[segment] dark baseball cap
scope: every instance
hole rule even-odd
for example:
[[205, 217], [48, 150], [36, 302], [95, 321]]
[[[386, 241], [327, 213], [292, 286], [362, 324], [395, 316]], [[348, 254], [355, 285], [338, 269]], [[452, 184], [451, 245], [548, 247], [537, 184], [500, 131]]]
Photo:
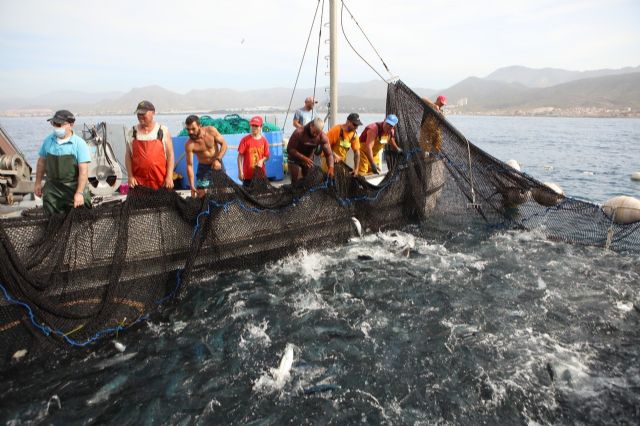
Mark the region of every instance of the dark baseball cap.
[[61, 125], [67, 123], [73, 123], [75, 122], [75, 118], [73, 114], [69, 111], [67, 110], [60, 110], [55, 113], [53, 117], [47, 120], [48, 121], [54, 124]]
[[150, 101], [144, 100], [140, 102], [139, 102], [136, 108], [135, 114], [143, 114], [149, 111], [154, 111], [155, 113], [155, 107]]
[[347, 121], [353, 122], [352, 123], [357, 126], [363, 125], [359, 117], [359, 114], [355, 113], [348, 114]]

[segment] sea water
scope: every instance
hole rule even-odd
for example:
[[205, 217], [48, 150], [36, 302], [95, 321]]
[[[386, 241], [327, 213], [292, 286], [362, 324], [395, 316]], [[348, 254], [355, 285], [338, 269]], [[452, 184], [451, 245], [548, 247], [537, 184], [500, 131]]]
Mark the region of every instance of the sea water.
[[[190, 289], [184, 301], [163, 307], [149, 322], [89, 350], [77, 350], [15, 366], [1, 373], [0, 421], [9, 424], [31, 423], [205, 424], [638, 424], [640, 417], [640, 255], [619, 253], [549, 241], [534, 232], [507, 231], [489, 234], [468, 228], [441, 236], [418, 224], [397, 231], [369, 232], [333, 249], [301, 252], [255, 269], [212, 275], [205, 285]], [[640, 120], [470, 117], [449, 117], [472, 142], [501, 160], [517, 159], [532, 177], [561, 184], [568, 194], [596, 202], [621, 193], [639, 197], [640, 185], [629, 180], [630, 173], [640, 168]], [[0, 119], [1, 123], [17, 141], [16, 124], [35, 123], [35, 119]], [[25, 152], [36, 152], [39, 139], [48, 129], [46, 125], [31, 145], [20, 145]]]

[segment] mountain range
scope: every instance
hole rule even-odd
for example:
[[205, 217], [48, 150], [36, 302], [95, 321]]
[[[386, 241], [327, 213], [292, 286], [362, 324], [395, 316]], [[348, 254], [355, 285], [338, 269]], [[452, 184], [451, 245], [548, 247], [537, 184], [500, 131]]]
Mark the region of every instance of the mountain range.
[[[484, 78], [469, 77], [450, 87], [438, 90], [426, 88], [412, 88], [421, 96], [432, 99], [439, 94], [445, 94], [448, 99], [448, 108], [458, 113], [497, 114], [532, 114], [587, 115], [640, 115], [640, 66], [589, 71], [572, 71], [550, 68], [536, 69], [519, 66], [511, 66], [496, 70]], [[46, 114], [63, 105], [68, 109], [85, 115], [118, 114], [132, 114], [136, 104], [142, 99], [152, 100], [159, 112], [167, 113], [180, 112], [196, 112], [271, 111], [287, 110], [291, 97], [291, 89], [282, 87], [278, 88], [242, 91], [227, 89], [197, 89], [182, 95], [159, 86], [149, 86], [133, 89], [125, 93], [119, 92], [86, 93], [75, 91], [59, 91], [29, 99], [12, 99], [0, 100], [0, 115], [23, 115]], [[386, 83], [379, 80], [359, 83], [344, 83], [339, 86], [339, 106], [342, 111], [383, 112], [385, 108]], [[292, 109], [300, 107], [305, 97], [313, 93], [312, 89], [297, 89], [292, 101]], [[316, 97], [322, 106], [329, 100], [325, 88], [317, 88]]]

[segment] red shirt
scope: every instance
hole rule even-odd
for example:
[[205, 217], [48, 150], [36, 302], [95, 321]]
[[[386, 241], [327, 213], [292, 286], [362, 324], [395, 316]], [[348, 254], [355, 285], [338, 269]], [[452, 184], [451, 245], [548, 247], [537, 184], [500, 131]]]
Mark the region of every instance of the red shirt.
[[[269, 147], [266, 138], [262, 135], [260, 139], [256, 139], [251, 135], [249, 134], [242, 139], [238, 148], [238, 153], [243, 156], [243, 172], [244, 180], [248, 180], [252, 178], [254, 168], [259, 160], [265, 158], [269, 157]], [[262, 168], [266, 175], [266, 168], [263, 163]]]

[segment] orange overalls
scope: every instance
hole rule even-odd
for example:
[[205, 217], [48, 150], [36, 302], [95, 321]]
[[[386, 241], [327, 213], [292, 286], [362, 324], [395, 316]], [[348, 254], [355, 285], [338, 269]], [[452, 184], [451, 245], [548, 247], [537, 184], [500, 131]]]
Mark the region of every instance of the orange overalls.
[[165, 146], [163, 142], [163, 133], [161, 127], [158, 131], [156, 139], [150, 140], [137, 140], [137, 130], [134, 126], [133, 132], [132, 151], [132, 168], [133, 174], [138, 184], [147, 187], [154, 189], [158, 189], [164, 186], [167, 173]]

